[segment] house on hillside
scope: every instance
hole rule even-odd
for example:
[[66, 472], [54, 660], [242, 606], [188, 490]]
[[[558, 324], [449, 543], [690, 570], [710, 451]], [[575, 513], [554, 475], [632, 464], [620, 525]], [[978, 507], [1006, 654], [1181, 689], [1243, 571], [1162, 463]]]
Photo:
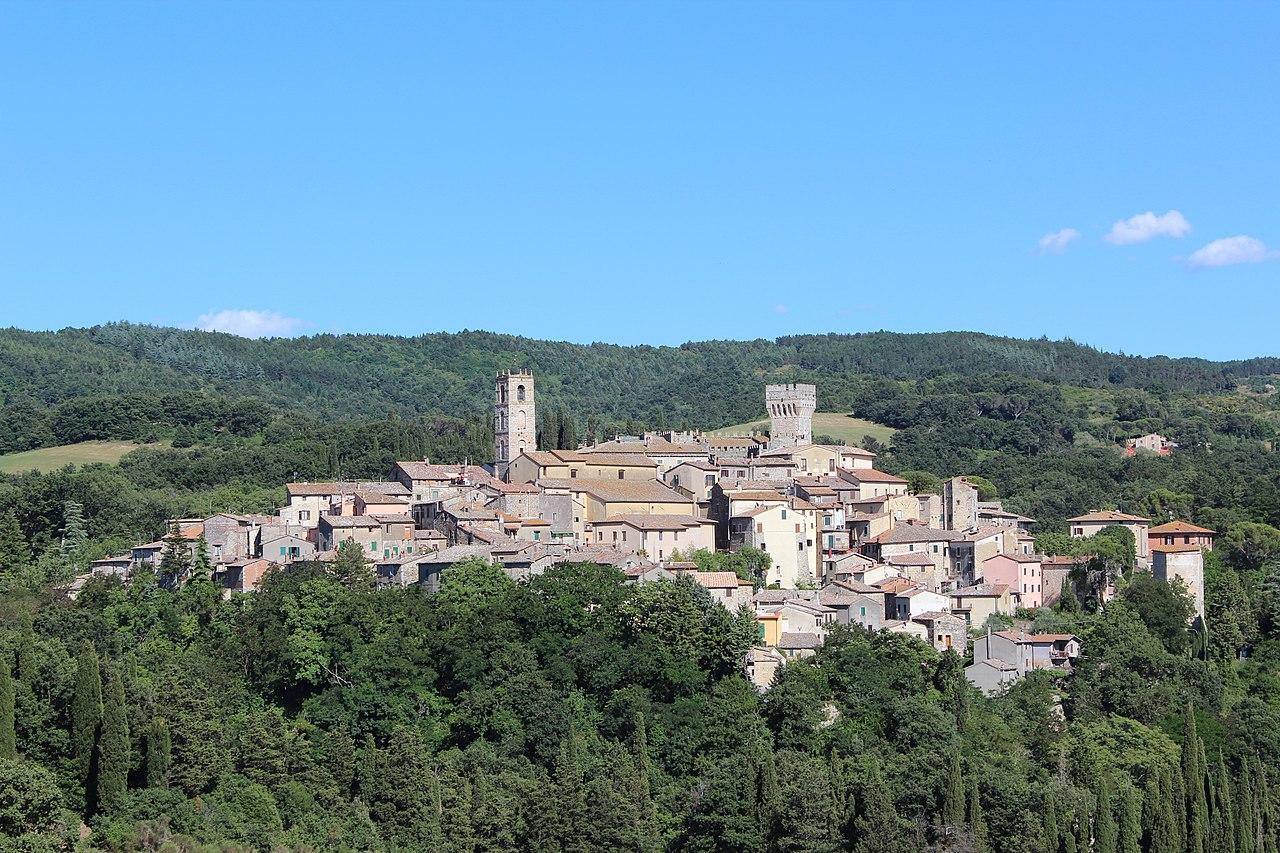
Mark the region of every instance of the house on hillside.
[[1074, 517], [1068, 520], [1071, 537], [1092, 537], [1109, 526], [1117, 525], [1129, 529], [1135, 537], [1136, 557], [1146, 559], [1150, 554], [1149, 530], [1150, 524], [1149, 519], [1112, 510], [1100, 510]]
[[1216, 531], [1181, 520], [1174, 520], [1150, 528], [1148, 532], [1150, 546], [1163, 545], [1169, 546], [1178, 545], [1195, 545], [1207, 550], [1212, 550], [1214, 541], [1218, 535]]

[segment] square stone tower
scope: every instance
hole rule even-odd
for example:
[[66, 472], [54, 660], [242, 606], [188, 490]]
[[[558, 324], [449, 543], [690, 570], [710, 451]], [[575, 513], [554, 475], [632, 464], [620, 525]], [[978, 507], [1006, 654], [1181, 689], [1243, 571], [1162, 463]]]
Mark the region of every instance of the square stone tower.
[[811, 384], [790, 383], [766, 385], [766, 404], [771, 423], [769, 450], [807, 445], [812, 443], [812, 417], [816, 407], [816, 387]]
[[528, 371], [505, 371], [497, 374], [495, 404], [495, 468], [500, 476], [504, 476], [510, 462], [524, 452], [536, 450], [536, 428], [534, 382], [533, 374]]

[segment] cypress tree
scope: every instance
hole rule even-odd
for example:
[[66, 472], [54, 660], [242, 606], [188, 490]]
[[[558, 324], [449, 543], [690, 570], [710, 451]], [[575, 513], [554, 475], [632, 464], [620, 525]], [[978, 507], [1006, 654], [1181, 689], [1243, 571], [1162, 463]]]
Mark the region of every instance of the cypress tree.
[[1167, 809], [1174, 829], [1174, 850], [1181, 851], [1187, 851], [1188, 836], [1187, 782], [1183, 774], [1178, 767], [1168, 768], [1165, 776], [1169, 791], [1166, 798]]
[[1126, 784], [1120, 791], [1120, 817], [1118, 831], [1118, 853], [1141, 853], [1142, 831], [1142, 798], [1138, 790], [1131, 785]]
[[1255, 755], [1253, 768], [1254, 794], [1254, 815], [1255, 837], [1254, 848], [1257, 853], [1275, 853], [1274, 827], [1274, 819], [1271, 812], [1270, 796], [1264, 767], [1259, 757]]
[[1162, 806], [1160, 788], [1158, 778], [1158, 768], [1153, 767], [1148, 773], [1142, 796], [1141, 821], [1142, 838], [1144, 839], [1144, 849], [1149, 851], [1153, 849], [1160, 813]]
[[1205, 771], [1201, 763], [1202, 746], [1198, 735], [1193, 707], [1188, 701], [1186, 709], [1186, 731], [1182, 751], [1182, 775], [1186, 790], [1185, 796], [1186, 836], [1184, 848], [1190, 853], [1206, 853], [1207, 827], [1207, 807], [1204, 784]]
[[1240, 778], [1238, 784], [1238, 814], [1236, 822], [1236, 853], [1255, 853], [1254, 840], [1254, 792], [1249, 762], [1246, 756], [1241, 761]]
[[1116, 819], [1110, 783], [1104, 779], [1098, 790], [1097, 811], [1095, 826], [1095, 843], [1094, 850], [1098, 853], [1117, 853], [1119, 830]]
[[0, 516], [0, 573], [14, 572], [28, 566], [32, 560], [31, 548], [23, 533], [15, 512], [11, 510]]
[[168, 726], [164, 719], [156, 717], [152, 722], [146, 737], [146, 782], [148, 787], [168, 787], [168, 775], [171, 758], [171, 739]]
[[15, 720], [15, 687], [8, 661], [4, 656], [0, 656], [0, 759], [17, 759]]
[[120, 808], [126, 790], [131, 761], [130, 744], [123, 680], [118, 667], [108, 664], [105, 682], [106, 691], [103, 703], [103, 716], [99, 741], [98, 780], [98, 797], [100, 806], [104, 812], [113, 812]]
[[941, 812], [941, 818], [947, 833], [963, 824], [965, 809], [965, 794], [959, 752], [953, 754], [951, 763], [942, 793]]
[[1092, 797], [1081, 803], [1077, 816], [1076, 827], [1076, 845], [1078, 850], [1088, 852], [1091, 848], [1092, 837], [1091, 824], [1093, 808]]
[[77, 669], [71, 719], [72, 727], [72, 749], [77, 768], [78, 778], [85, 790], [86, 801], [91, 803], [94, 790], [93, 767], [99, 728], [102, 720], [102, 685], [98, 659], [95, 650], [90, 646], [84, 649], [77, 658]]
[[968, 806], [968, 821], [972, 837], [973, 848], [976, 853], [987, 853], [988, 849], [986, 824], [981, 805], [979, 788], [976, 775], [971, 775], [969, 787]]
[[1057, 815], [1056, 798], [1052, 789], [1047, 790], [1045, 814], [1043, 822], [1044, 834], [1044, 849], [1049, 853], [1058, 853], [1061, 845], [1060, 836], [1060, 829]]
[[1231, 790], [1231, 783], [1223, 756], [1220, 749], [1216, 770], [1215, 817], [1216, 829], [1213, 846], [1214, 851], [1225, 851], [1225, 853], [1237, 853], [1237, 836], [1235, 826], [1236, 815]]

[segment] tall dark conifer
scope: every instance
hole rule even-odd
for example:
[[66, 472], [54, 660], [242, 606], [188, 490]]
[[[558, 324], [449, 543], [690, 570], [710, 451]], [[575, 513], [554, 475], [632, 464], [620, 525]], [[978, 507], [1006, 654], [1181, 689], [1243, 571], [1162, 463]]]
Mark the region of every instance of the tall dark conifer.
[[5, 656], [0, 656], [0, 759], [17, 759], [15, 720], [15, 687], [9, 663]]
[[146, 736], [146, 782], [149, 787], [167, 787], [169, 768], [171, 760], [171, 738], [168, 725], [164, 719], [157, 717], [152, 721]]
[[98, 799], [100, 810], [109, 813], [115, 812], [122, 806], [131, 767], [131, 754], [124, 686], [119, 667], [108, 663], [104, 683], [103, 715], [98, 747]]
[[1110, 782], [1104, 779], [1098, 791], [1094, 833], [1095, 837], [1094, 848], [1095, 853], [1118, 853], [1119, 832]]
[[102, 696], [102, 684], [98, 658], [93, 648], [89, 645], [77, 656], [77, 667], [71, 717], [72, 733], [72, 752], [76, 763], [78, 778], [85, 791], [86, 802], [91, 804], [96, 793], [96, 780], [93, 776], [98, 735], [103, 713]]

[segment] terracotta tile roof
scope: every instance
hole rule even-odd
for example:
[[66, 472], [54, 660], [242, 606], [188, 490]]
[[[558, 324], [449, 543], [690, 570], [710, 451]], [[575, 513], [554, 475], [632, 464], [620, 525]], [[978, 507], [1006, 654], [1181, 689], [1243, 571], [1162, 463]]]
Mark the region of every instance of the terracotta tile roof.
[[1038, 564], [1043, 562], [1045, 558], [1040, 555], [1016, 553], [1002, 553], [991, 556], [982, 562], [985, 562], [1002, 557], [1021, 563], [1034, 563]]
[[896, 577], [885, 579], [874, 585], [884, 592], [895, 595], [909, 590], [918, 588], [918, 585], [908, 579]]
[[911, 553], [887, 556], [883, 559], [888, 564], [894, 566], [935, 566], [934, 562], [930, 555], [924, 552], [911, 552]]
[[701, 527], [705, 524], [715, 524], [711, 519], [700, 519], [690, 515], [674, 514], [622, 514], [610, 516], [603, 521], [593, 523], [594, 525], [605, 524], [624, 524], [642, 530], [675, 530]]
[[690, 577], [696, 583], [708, 589], [738, 589], [740, 578], [733, 572], [705, 572], [680, 570], [680, 574]]
[[1079, 639], [1076, 635], [1053, 633], [1048, 633], [1032, 635], [1025, 632], [1011, 629], [993, 632], [993, 634], [1016, 643], [1025, 644], [1064, 642]]
[[571, 491], [584, 492], [602, 501], [609, 502], [626, 502], [679, 503], [692, 505], [691, 500], [655, 480], [625, 480], [580, 478], [560, 479], [545, 478], [537, 482], [550, 488], [562, 488]]
[[746, 500], [754, 500], [783, 502], [787, 501], [787, 497], [775, 490], [742, 490], [744, 491], [730, 492], [726, 495], [731, 501]]
[[596, 452], [587, 454], [579, 454], [582, 462], [591, 465], [618, 467], [635, 467], [656, 468], [659, 464], [649, 457], [638, 453], [618, 453]]
[[380, 526], [380, 522], [372, 516], [321, 516], [320, 522], [336, 529], [343, 528], [374, 528]]
[[1217, 531], [1199, 526], [1185, 521], [1175, 520], [1150, 528], [1148, 532], [1152, 535], [1165, 534], [1203, 534], [1216, 535]]
[[356, 489], [353, 494], [365, 503], [384, 504], [409, 505], [409, 498], [405, 496], [386, 494], [366, 489]]
[[822, 639], [818, 634], [802, 632], [783, 632], [780, 637], [777, 648], [788, 649], [816, 649], [822, 646]]
[[901, 524], [866, 541], [881, 544], [902, 544], [944, 542], [953, 542], [963, 538], [963, 534], [955, 531], [940, 530], [915, 524]]
[[843, 469], [839, 472], [841, 477], [852, 482], [861, 483], [884, 483], [907, 484], [906, 480], [891, 474], [873, 469]]
[[385, 495], [409, 496], [412, 492], [401, 483], [385, 481], [342, 481], [340, 482], [321, 482], [317, 483], [299, 482], [286, 484], [286, 493], [291, 496], [328, 496], [346, 494], [353, 494], [358, 490], [370, 491]]
[[963, 622], [963, 618], [951, 613], [943, 611], [928, 611], [912, 617], [912, 621], [923, 622], [933, 622], [945, 620], [951, 620]]
[[1196, 544], [1188, 543], [1172, 544], [1156, 543], [1149, 546], [1151, 551], [1163, 553], [1183, 553], [1198, 552], [1202, 550], [1203, 546]]
[[1114, 522], [1119, 523], [1126, 522], [1133, 523], [1138, 522], [1149, 523], [1149, 519], [1135, 515], [1131, 515], [1111, 510], [1102, 510], [1087, 513], [1067, 520], [1071, 522], [1092, 522], [1097, 523]]
[[1000, 597], [1004, 595], [1009, 591], [1010, 587], [1005, 584], [989, 584], [983, 583], [961, 588], [951, 591], [950, 595], [954, 597]]

